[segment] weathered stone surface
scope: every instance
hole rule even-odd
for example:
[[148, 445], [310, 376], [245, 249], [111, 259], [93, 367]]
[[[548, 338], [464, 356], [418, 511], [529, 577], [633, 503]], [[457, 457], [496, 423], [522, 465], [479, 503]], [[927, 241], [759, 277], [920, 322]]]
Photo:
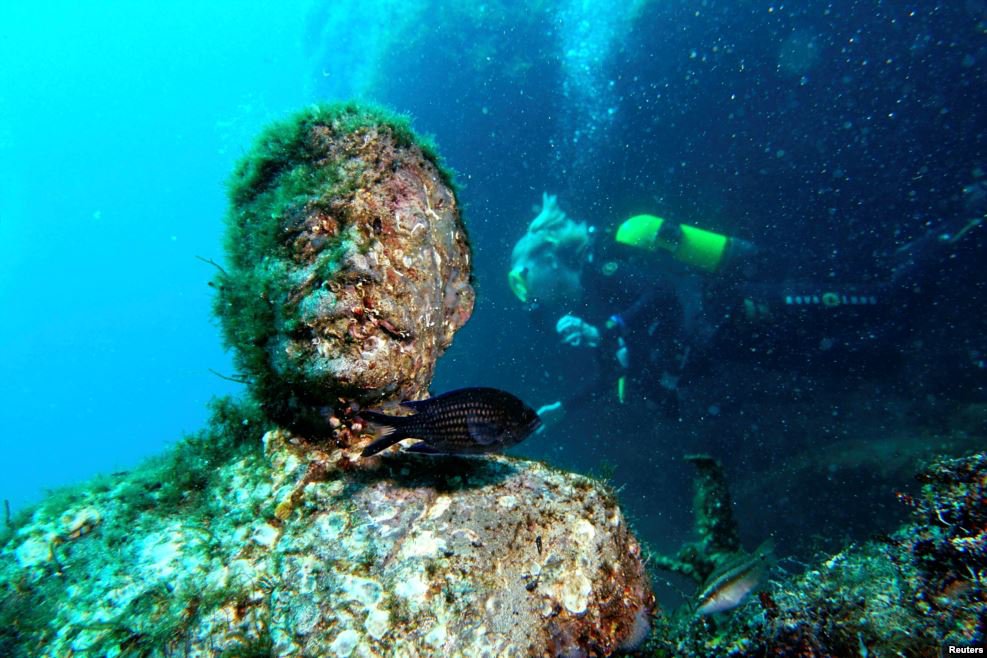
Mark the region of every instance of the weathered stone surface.
[[153, 655], [241, 655], [260, 646], [280, 656], [361, 656], [608, 655], [628, 640], [638, 640], [649, 624], [654, 603], [636, 544], [612, 495], [593, 480], [505, 457], [441, 459], [395, 455], [357, 462], [358, 451], [322, 451], [279, 429], [264, 436], [265, 449], [225, 465], [206, 495], [212, 510], [188, 516], [145, 513], [125, 535], [102, 528], [116, 517], [130, 515], [118, 488], [103, 492], [90, 491], [58, 513], [51, 508], [20, 529], [0, 555], [0, 575], [28, 590], [57, 577], [61, 594], [40, 641], [38, 655], [124, 655], [126, 646], [137, 646]]
[[[340, 501], [330, 466], [355, 455], [280, 451], [283, 433], [268, 434], [268, 446], [281, 466], [276, 492], [297, 486], [304, 471], [330, 480], [308, 483], [285, 523], [285, 537], [305, 552], [338, 566], [330, 578], [347, 582], [355, 576], [361, 589], [377, 591], [376, 609], [389, 609], [395, 623], [389, 631], [394, 650], [422, 654], [437, 652], [467, 655], [501, 655], [504, 651], [532, 655], [575, 655], [582, 651], [606, 655], [631, 634], [634, 624], [644, 623], [654, 606], [636, 542], [630, 534], [613, 497], [592, 480], [503, 457], [480, 460], [400, 457], [383, 458], [351, 478], [361, 485]], [[362, 645], [380, 647], [373, 631], [380, 614], [368, 605]], [[324, 641], [317, 633], [301, 644], [306, 651]], [[437, 484], [422, 485], [437, 476]]]
[[405, 119], [374, 109], [351, 105], [316, 106], [268, 129], [232, 176], [227, 240], [228, 266], [218, 274], [216, 311], [242, 374], [270, 417], [280, 424], [312, 433], [343, 397], [363, 403], [426, 397], [437, 360], [472, 313], [475, 295], [471, 282], [470, 247], [454, 190], [434, 151], [411, 132]]

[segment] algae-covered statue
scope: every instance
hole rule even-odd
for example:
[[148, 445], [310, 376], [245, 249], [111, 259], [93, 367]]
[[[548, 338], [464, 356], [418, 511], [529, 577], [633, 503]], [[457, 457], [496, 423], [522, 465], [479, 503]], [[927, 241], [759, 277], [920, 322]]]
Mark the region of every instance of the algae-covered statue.
[[364, 420], [398, 422], [364, 408], [426, 397], [436, 360], [471, 314], [474, 299], [468, 243], [453, 186], [432, 149], [412, 135], [406, 122], [377, 110], [345, 105], [313, 107], [265, 132], [232, 177], [226, 264], [218, 265], [216, 310], [248, 393], [241, 400], [218, 400], [210, 424], [158, 459], [129, 472], [101, 478], [47, 498], [0, 532], [0, 656], [477, 656], [481, 655], [602, 656], [640, 645], [652, 625], [656, 605], [637, 544], [610, 490], [591, 479], [497, 454], [474, 459], [374, 453]]
[[233, 175], [227, 244], [229, 267], [219, 276], [216, 310], [237, 363], [270, 417], [282, 425], [318, 433], [340, 398], [361, 403], [425, 397], [437, 359], [472, 312], [474, 300], [469, 245], [449, 173], [441, 165], [433, 149], [413, 136], [404, 120], [351, 108], [332, 112], [313, 110], [299, 120], [277, 124], [262, 135], [253, 154], [242, 162]]

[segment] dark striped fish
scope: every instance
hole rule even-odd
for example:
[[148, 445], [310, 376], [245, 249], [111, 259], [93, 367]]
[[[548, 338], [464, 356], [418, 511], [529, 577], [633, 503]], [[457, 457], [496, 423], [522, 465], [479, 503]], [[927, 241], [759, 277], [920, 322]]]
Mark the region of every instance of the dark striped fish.
[[463, 388], [421, 401], [404, 401], [401, 405], [414, 410], [415, 414], [403, 417], [391, 416], [373, 411], [361, 411], [361, 417], [378, 427], [378, 438], [364, 449], [362, 456], [371, 456], [409, 437], [422, 440], [406, 450], [410, 452], [438, 454], [473, 454], [500, 451], [522, 441], [538, 428], [541, 422], [536, 412], [519, 399], [509, 393], [494, 388]]

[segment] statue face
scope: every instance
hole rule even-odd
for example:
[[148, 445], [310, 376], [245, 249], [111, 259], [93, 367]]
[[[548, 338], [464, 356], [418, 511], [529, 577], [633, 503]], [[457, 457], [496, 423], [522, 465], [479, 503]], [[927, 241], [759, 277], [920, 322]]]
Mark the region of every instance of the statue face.
[[374, 168], [367, 170], [365, 162], [343, 161], [355, 169], [342, 175], [359, 181], [348, 195], [310, 200], [284, 219], [283, 228], [289, 258], [264, 259], [263, 267], [276, 269], [269, 280], [282, 282], [281, 288], [272, 292], [276, 331], [267, 348], [274, 373], [312, 402], [333, 403], [337, 395], [371, 402], [382, 397], [417, 398], [425, 394], [437, 359], [450, 344], [454, 334], [470, 317], [476, 296], [470, 282], [470, 251], [454, 195], [428, 160], [415, 148], [397, 148], [387, 133], [347, 135], [356, 145], [334, 143], [333, 149], [347, 150], [368, 139], [380, 148]]
[[315, 106], [264, 131], [251, 153], [238, 164], [230, 183], [230, 206], [226, 246], [228, 266], [219, 277], [215, 310], [221, 321], [226, 344], [234, 348], [234, 361], [270, 420], [295, 430], [325, 433], [328, 418], [343, 406], [425, 396], [438, 358], [470, 316], [474, 303], [469, 246], [449, 178], [437, 168], [435, 156], [422, 148], [408, 126], [385, 112], [350, 105]]

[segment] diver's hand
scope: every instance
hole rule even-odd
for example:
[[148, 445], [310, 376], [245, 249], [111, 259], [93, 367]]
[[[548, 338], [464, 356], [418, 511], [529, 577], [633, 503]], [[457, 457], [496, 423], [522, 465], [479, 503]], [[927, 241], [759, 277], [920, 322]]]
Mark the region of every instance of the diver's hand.
[[594, 348], [598, 346], [600, 342], [600, 333], [598, 329], [592, 325], [573, 315], [565, 315], [558, 322], [556, 326], [556, 330], [561, 336], [563, 342], [569, 345], [578, 347], [584, 345], [588, 347]]
[[620, 366], [625, 370], [629, 368], [630, 362], [630, 356], [628, 348], [624, 339], [621, 337], [618, 342], [619, 347], [615, 355]]
[[537, 414], [542, 422], [541, 426], [538, 428], [537, 433], [543, 432], [548, 428], [557, 424], [565, 417], [565, 409], [560, 400], [551, 404], [544, 405], [537, 410]]

